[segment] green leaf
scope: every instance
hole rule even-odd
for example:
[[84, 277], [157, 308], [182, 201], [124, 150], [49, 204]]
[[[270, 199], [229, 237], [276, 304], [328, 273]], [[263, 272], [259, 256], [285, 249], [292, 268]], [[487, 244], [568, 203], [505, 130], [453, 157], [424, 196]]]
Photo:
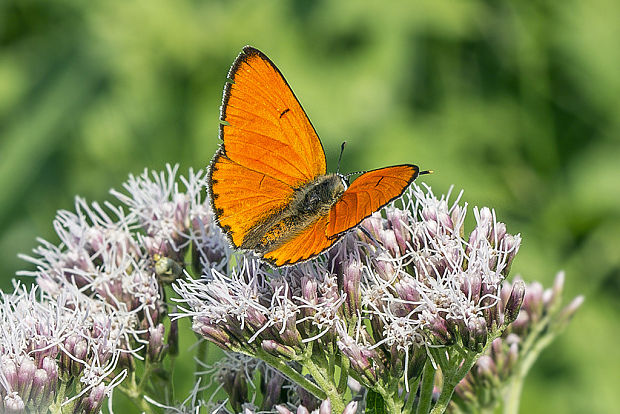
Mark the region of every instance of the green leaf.
[[384, 400], [382, 396], [378, 393], [374, 391], [369, 390], [367, 395], [366, 402], [367, 403], [365, 412], [368, 414], [383, 414], [387, 413]]

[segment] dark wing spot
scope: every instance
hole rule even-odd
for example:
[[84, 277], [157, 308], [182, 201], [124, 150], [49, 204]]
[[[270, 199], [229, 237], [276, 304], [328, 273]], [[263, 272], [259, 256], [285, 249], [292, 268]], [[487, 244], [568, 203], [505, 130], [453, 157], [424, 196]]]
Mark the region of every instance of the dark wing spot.
[[290, 111], [289, 107], [288, 109], [287, 107], [285, 110], [280, 113], [279, 117], [282, 118], [286, 113]]
[[378, 186], [383, 179], [385, 177], [380, 177], [380, 178], [375, 185], [375, 188]]

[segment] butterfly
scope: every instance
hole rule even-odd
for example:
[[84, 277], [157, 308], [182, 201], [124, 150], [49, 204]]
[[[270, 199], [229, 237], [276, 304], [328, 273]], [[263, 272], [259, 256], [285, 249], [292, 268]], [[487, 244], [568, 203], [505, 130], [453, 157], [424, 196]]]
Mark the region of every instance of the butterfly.
[[223, 141], [210, 163], [208, 177], [208, 191], [217, 222], [235, 248], [251, 251], [273, 266], [289, 265], [308, 260], [322, 253], [339, 241], [347, 231], [357, 226], [362, 220], [401, 195], [417, 176], [432, 171], [420, 171], [416, 165], [405, 164], [364, 172], [349, 185], [346, 177], [338, 173], [326, 174], [326, 159], [322, 144], [307, 115], [282, 74], [267, 56], [253, 47], [245, 46], [232, 65], [224, 90], [221, 108], [219, 137]]

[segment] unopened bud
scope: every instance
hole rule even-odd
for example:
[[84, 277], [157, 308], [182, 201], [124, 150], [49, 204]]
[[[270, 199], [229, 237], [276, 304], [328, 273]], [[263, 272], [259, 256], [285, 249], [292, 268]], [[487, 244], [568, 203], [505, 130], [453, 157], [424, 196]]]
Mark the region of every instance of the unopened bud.
[[24, 356], [21, 361], [19, 365], [18, 372], [18, 391], [20, 395], [24, 402], [27, 402], [29, 398], [32, 386], [33, 379], [37, 368], [33, 361], [28, 357]]
[[581, 306], [585, 299], [586, 298], [582, 295], [576, 297], [560, 312], [559, 319], [560, 323], [568, 323], [580, 306]]
[[295, 349], [293, 347], [278, 343], [274, 340], [267, 339], [262, 341], [261, 344], [261, 348], [273, 356], [282, 357], [288, 360], [294, 359], [296, 355]]
[[91, 390], [88, 396], [83, 399], [81, 404], [82, 408], [82, 412], [85, 414], [92, 414], [99, 413], [106, 393], [106, 388], [104, 384], [99, 384]]
[[26, 412], [25, 409], [26, 407], [24, 402], [21, 398], [17, 392], [10, 392], [3, 398], [4, 408], [4, 413], [9, 414], [23, 414]]
[[353, 414], [357, 413], [358, 403], [357, 401], [352, 401], [348, 403], [343, 412], [343, 414]]
[[164, 336], [165, 330], [164, 325], [160, 323], [155, 327], [149, 328], [149, 341], [147, 347], [147, 355], [151, 361], [159, 361], [163, 352], [164, 348]]
[[332, 407], [331, 402], [328, 398], [321, 403], [319, 410], [319, 414], [331, 414], [332, 412]]
[[445, 320], [439, 317], [436, 317], [431, 324], [429, 328], [433, 335], [441, 345], [449, 345], [453, 343], [454, 339], [448, 330], [448, 326]]
[[282, 405], [278, 405], [274, 407], [278, 414], [293, 414], [288, 408]]
[[361, 303], [360, 284], [362, 272], [362, 264], [354, 259], [346, 264], [343, 273], [343, 289], [346, 294], [345, 310], [347, 318], [347, 320], [352, 320], [352, 318], [356, 318], [361, 308]]
[[468, 324], [468, 329], [470, 338], [468, 346], [469, 349], [475, 352], [481, 352], [485, 345], [486, 345], [488, 332], [487, 329], [487, 325], [486, 320], [482, 317], [477, 318], [471, 318]]
[[504, 323], [509, 324], [515, 321], [517, 318], [523, 302], [525, 294], [525, 283], [521, 280], [516, 280], [513, 284], [511, 292], [506, 303], [504, 311], [505, 317]]

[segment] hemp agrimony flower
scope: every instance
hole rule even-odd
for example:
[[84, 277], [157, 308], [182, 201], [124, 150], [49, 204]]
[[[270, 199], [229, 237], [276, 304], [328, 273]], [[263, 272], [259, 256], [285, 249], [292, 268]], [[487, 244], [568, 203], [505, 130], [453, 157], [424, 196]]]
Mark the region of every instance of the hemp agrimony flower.
[[[188, 268], [221, 267], [227, 265], [228, 248], [211, 219], [212, 215], [204, 196], [204, 170], [197, 173], [190, 170], [188, 177], [179, 177], [186, 191], [181, 191], [177, 176], [177, 167], [168, 166], [166, 172], [154, 173], [145, 172], [139, 177], [131, 176], [123, 186], [127, 193], [111, 191], [127, 208], [107, 202], [102, 205], [76, 198], [74, 212], [59, 211], [53, 224], [61, 243], [57, 245], [41, 239], [32, 256], [21, 256], [37, 266], [35, 271], [20, 271], [21, 275], [34, 276], [39, 287], [49, 302], [60, 301], [66, 302], [66, 292], [74, 292], [69, 306], [79, 309], [86, 306], [95, 325], [102, 334], [109, 330], [116, 335], [108, 344], [115, 352], [109, 351], [97, 361], [103, 369], [118, 373], [124, 368], [133, 373], [137, 363], [145, 363], [151, 367], [147, 372], [156, 371], [169, 352], [177, 352], [177, 323], [173, 321], [167, 333], [164, 323], [168, 313], [163, 284], [183, 275], [181, 271], [173, 272], [171, 263], [183, 262], [188, 254], [193, 260]], [[79, 334], [66, 337], [65, 349], [80, 358], [92, 345]], [[88, 372], [77, 375], [74, 358], [65, 358], [60, 371], [67, 369], [86, 382]], [[104, 395], [100, 393], [91, 397], [89, 405], [96, 408]], [[123, 391], [140, 395], [144, 389], [130, 390], [120, 387]], [[106, 361], [113, 356], [113, 365]]]
[[[425, 366], [441, 367], [449, 387], [440, 403], [447, 405], [454, 387], [485, 348], [506, 326], [500, 307], [502, 283], [518, 250], [521, 238], [507, 233], [505, 225], [495, 219], [495, 213], [488, 208], [474, 209], [476, 226], [465, 238], [463, 225], [467, 208], [455, 202], [449, 207], [447, 197], [438, 199], [431, 192], [414, 185], [401, 206], [392, 206], [386, 209], [386, 217], [376, 214], [364, 221], [361, 229], [351, 234], [323, 260], [318, 260], [284, 269], [273, 269], [249, 259], [244, 259], [226, 275], [214, 270], [199, 280], [181, 280], [175, 287], [185, 303], [182, 313], [193, 317], [193, 329], [222, 348], [247, 354], [264, 360], [321, 398], [329, 398], [336, 411], [344, 411], [343, 395], [348, 376], [352, 376], [371, 392], [378, 394], [393, 413], [412, 405], [420, 374]], [[523, 289], [514, 291], [509, 313], [517, 314], [524, 293]], [[297, 363], [310, 373], [310, 381], [284, 361]], [[341, 373], [337, 380], [330, 367], [338, 366]]]
[[1, 293], [0, 316], [0, 412], [42, 412], [50, 406], [59, 412], [63, 406], [70, 407], [75, 412], [94, 413], [99, 412], [105, 398], [125, 376], [125, 371], [114, 374], [121, 356], [137, 352], [122, 346], [130, 333], [125, 329], [131, 316], [124, 312], [119, 312], [90, 299], [76, 290], [66, 289], [53, 299], [48, 293], [39, 293], [35, 287], [30, 292], [18, 285], [11, 295]]
[[[576, 297], [565, 307], [561, 308], [561, 297], [564, 281], [564, 272], [559, 272], [552, 288], [544, 290], [540, 283], [534, 282], [525, 287], [526, 292], [521, 309], [513, 324], [509, 326], [499, 338], [495, 339], [484, 355], [480, 357], [469, 373], [457, 386], [450, 407], [450, 412], [479, 412], [483, 410], [493, 410], [501, 401], [512, 413], [517, 411], [520, 394], [524, 379], [539, 353], [562, 331], [584, 300], [583, 296]], [[511, 297], [507, 294], [502, 294], [502, 302], [506, 311]], [[512, 291], [510, 283], [504, 282], [503, 292]], [[525, 285], [519, 278], [512, 285]]]
[[[522, 239], [510, 233], [490, 208], [473, 208], [474, 227], [465, 231], [466, 204], [435, 196], [429, 187], [411, 186], [402, 199], [365, 220], [330, 251], [317, 259], [289, 267], [275, 269], [249, 256], [232, 251], [215, 222], [205, 190], [205, 170], [179, 177], [176, 168], [168, 166], [165, 172], [148, 172], [130, 177], [121, 191], [111, 191], [117, 202], [91, 203], [76, 197], [74, 211], [59, 211], [53, 223], [59, 243], [41, 240], [30, 256], [21, 256], [36, 267], [18, 274], [34, 277], [36, 285], [28, 289], [16, 283], [13, 293], [0, 293], [0, 412], [98, 413], [107, 399], [111, 408], [111, 394], [121, 392], [143, 412], [195, 413], [204, 411], [222, 413], [351, 413], [373, 410], [384, 413], [465, 411], [506, 401], [517, 401], [521, 382], [537, 354], [565, 324], [581, 303], [579, 298], [562, 311], [559, 307], [563, 275], [550, 290], [543, 290], [541, 284], [505, 281]], [[179, 341], [180, 317], [191, 317], [194, 332], [226, 351], [226, 356], [213, 364], [204, 341], [197, 345], [196, 385], [184, 401], [176, 400], [172, 379], [175, 358], [187, 356], [190, 345]]]

